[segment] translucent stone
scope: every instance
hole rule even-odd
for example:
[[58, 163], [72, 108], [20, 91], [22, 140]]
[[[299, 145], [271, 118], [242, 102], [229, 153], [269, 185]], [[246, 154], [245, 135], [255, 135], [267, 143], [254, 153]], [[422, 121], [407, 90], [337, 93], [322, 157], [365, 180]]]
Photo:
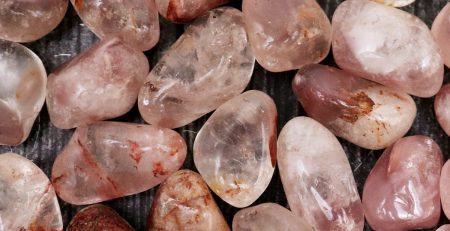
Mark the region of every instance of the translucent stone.
[[448, 43], [448, 39], [450, 35], [450, 4], [447, 3], [447, 4], [440, 12], [435, 19], [433, 23], [431, 31], [438, 45], [441, 50], [441, 54], [444, 62], [447, 67], [450, 67], [450, 44]]
[[278, 165], [282, 182], [290, 208], [295, 214], [303, 219], [317, 231], [339, 231], [344, 230], [353, 231], [358, 230], [362, 231], [364, 226], [364, 218], [363, 209], [349, 162], [343, 149], [336, 137], [321, 124], [308, 117], [298, 117], [289, 121], [282, 130], [278, 139]]
[[[447, 161], [442, 169], [440, 180], [440, 194], [442, 206], [444, 212], [448, 219], [450, 219], [450, 161]], [[450, 231], [450, 224], [449, 226], [449, 231]]]
[[372, 0], [374, 1], [388, 6], [397, 7], [402, 7], [410, 4], [414, 2], [416, 0]]
[[395, 91], [383, 86], [367, 80], [356, 77], [344, 71], [331, 67], [323, 65], [313, 64], [300, 69], [293, 81], [293, 89], [295, 94], [305, 110], [310, 116], [324, 125], [336, 135], [364, 148], [371, 149], [381, 149], [390, 145], [405, 135], [410, 128], [416, 116], [416, 106], [410, 95]]
[[5, 231], [23, 231], [21, 230], [34, 231], [48, 230], [55, 231], [63, 231], [63, 226], [59, 204], [55, 192], [48, 178], [42, 170], [31, 161], [19, 155], [12, 153], [0, 154], [0, 230]]
[[117, 39], [109, 39], [100, 42], [91, 48], [66, 63], [49, 75], [48, 83], [47, 105], [51, 121], [57, 128], [67, 129], [77, 127], [81, 125], [91, 124], [97, 121], [111, 119], [122, 115], [129, 111], [135, 104], [138, 94], [139, 89], [142, 85], [149, 70], [149, 65], [146, 57], [142, 52], [128, 46]]
[[250, 0], [244, 0], [242, 6], [245, 23], [251, 45], [254, 51], [259, 64], [269, 71], [276, 72], [298, 69], [307, 64], [318, 63], [326, 57], [330, 50], [331, 38], [331, 27], [329, 19], [318, 3], [314, 0], [280, 0], [272, 1]]
[[186, 230], [205, 231], [230, 231], [229, 227], [222, 214], [215, 202], [206, 184], [203, 180], [200, 175], [189, 170], [180, 170], [172, 175], [165, 181], [160, 186], [154, 198], [148, 223], [150, 231], [154, 230], [161, 231], [171, 231], [175, 230], [180, 231]]
[[43, 37], [55, 29], [62, 20], [66, 12], [68, 4], [68, 0], [2, 0], [0, 4], [0, 39], [3, 39], [16, 42], [29, 42], [34, 41]]
[[158, 128], [150, 125], [144, 125], [114, 122], [100, 122], [89, 126], [82, 126], [77, 129], [69, 142], [55, 160], [52, 171], [52, 182], [59, 197], [69, 203], [79, 205], [96, 203], [142, 192], [156, 186], [181, 167], [185, 159], [187, 150], [185, 142], [179, 134], [169, 129]]
[[236, 213], [233, 219], [233, 231], [272, 231], [276, 230], [289, 231], [312, 231], [312, 228], [291, 212], [287, 209], [277, 204], [271, 203], [265, 203], [256, 206], [240, 210], [238, 213]]
[[172, 128], [180, 127], [189, 123], [214, 110], [228, 100], [241, 93], [249, 83], [254, 68], [254, 57], [248, 43], [242, 19], [242, 13], [236, 9], [225, 7], [210, 11], [192, 23], [174, 45], [169, 49], [151, 72], [145, 84], [140, 91], [138, 103], [140, 112], [145, 121], [151, 124]]
[[130, 45], [134, 46], [138, 49], [145, 51], [151, 49], [157, 44], [160, 35], [160, 31], [158, 13], [154, 0], [79, 0], [70, 0], [78, 14], [87, 27], [99, 37], [103, 39], [110, 37], [118, 37]]
[[435, 114], [438, 122], [446, 134], [450, 136], [450, 84], [445, 84], [438, 93], [435, 98], [434, 105]]
[[401, 139], [385, 150], [371, 171], [364, 185], [363, 198], [363, 204], [367, 221], [374, 230], [396, 231], [401, 230], [409, 230], [435, 227], [438, 223], [441, 212], [440, 208], [439, 189], [439, 178], [442, 165], [443, 159], [439, 146], [430, 138], [423, 136], [409, 136]]
[[436, 94], [442, 86], [444, 70], [443, 61], [440, 55], [440, 51], [427, 25], [418, 18], [402, 10], [366, 0], [347, 0], [339, 5], [334, 13], [332, 21], [333, 35], [333, 41], [332, 45], [334, 58], [339, 67], [353, 74], [379, 83], [396, 90], [400, 90], [419, 97], [430, 97]]
[[0, 40], [0, 128], [0, 145], [17, 145], [25, 141], [28, 137], [34, 122], [44, 104], [46, 91], [47, 75], [43, 64], [39, 57], [26, 47], [16, 43]]
[[205, 12], [216, 7], [224, 4], [230, 1], [228, 0], [156, 0], [156, 4], [159, 12], [163, 17], [172, 22], [179, 23], [184, 23], [189, 22], [193, 20]]
[[122, 217], [120, 217], [112, 208], [99, 204], [86, 207], [78, 212], [72, 219], [66, 231], [123, 231], [135, 231]]
[[436, 230], [437, 231], [450, 231], [450, 225], [443, 225]]
[[233, 206], [241, 208], [248, 206], [258, 199], [270, 183], [276, 163], [277, 110], [273, 100], [263, 92], [252, 90], [244, 93], [228, 101], [217, 109], [199, 131], [195, 140], [193, 149], [195, 166], [212, 190], [225, 201]]

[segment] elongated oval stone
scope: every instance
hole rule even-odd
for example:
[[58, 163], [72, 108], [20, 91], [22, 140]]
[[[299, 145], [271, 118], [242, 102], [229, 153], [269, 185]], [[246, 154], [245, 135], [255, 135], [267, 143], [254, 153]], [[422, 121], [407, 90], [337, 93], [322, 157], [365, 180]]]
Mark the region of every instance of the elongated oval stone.
[[138, 49], [145, 51], [154, 47], [159, 39], [160, 31], [158, 13], [154, 0], [128, 0], [124, 1], [110, 0], [70, 0], [75, 9], [82, 20], [89, 29], [99, 37], [103, 39], [110, 37], [117, 37], [130, 45], [134, 46]]
[[339, 142], [333, 134], [317, 121], [307, 117], [298, 117], [289, 121], [281, 131], [278, 141], [278, 165], [282, 182], [290, 208], [298, 216], [303, 219], [317, 231], [342, 230], [363, 230], [364, 224], [364, 214], [354, 178], [346, 155]]
[[443, 225], [436, 230], [437, 231], [450, 231], [450, 225]]
[[150, 231], [155, 230], [161, 231], [184, 230], [208, 231], [212, 230], [219, 231], [228, 231], [230, 230], [221, 212], [215, 202], [206, 184], [203, 180], [200, 175], [189, 170], [180, 170], [172, 175], [163, 182], [159, 188], [154, 198], [148, 221]]
[[74, 216], [66, 230], [68, 231], [134, 231], [134, 229], [121, 217], [112, 208], [99, 204], [95, 204], [82, 209]]
[[307, 64], [314, 63], [318, 63], [326, 57], [329, 52], [331, 43], [331, 27], [330, 22], [325, 13], [320, 6], [315, 0], [282, 0], [272, 1], [250, 0], [243, 0], [242, 9], [243, 9], [245, 24], [251, 45], [255, 53], [256, 58], [259, 64], [269, 71], [276, 72], [298, 69]]
[[396, 90], [400, 90], [419, 97], [431, 97], [439, 91], [443, 81], [444, 67], [439, 48], [425, 23], [415, 16], [401, 10], [366, 0], [348, 0], [339, 5], [332, 18], [333, 38], [332, 46], [334, 58], [339, 67], [353, 74], [379, 83]]
[[293, 81], [293, 89], [295, 94], [305, 110], [310, 116], [321, 123], [333, 132], [337, 136], [341, 137], [361, 147], [369, 149], [381, 149], [386, 147], [405, 135], [411, 126], [415, 118], [416, 112], [416, 105], [410, 96], [406, 94], [394, 91], [388, 88], [370, 81], [356, 77], [349, 73], [335, 68], [323, 65], [313, 64], [300, 69]]
[[410, 4], [414, 2], [416, 0], [372, 0], [374, 1], [388, 6], [397, 7], [402, 7]]
[[236, 213], [233, 219], [233, 231], [272, 231], [276, 230], [291, 231], [312, 231], [312, 228], [308, 225], [302, 220], [296, 216], [289, 210], [277, 204], [271, 203], [266, 203], [244, 209], [243, 209]]
[[60, 209], [55, 192], [48, 178], [42, 170], [31, 161], [19, 155], [12, 153], [0, 154], [0, 230], [9, 231], [19, 231], [23, 230], [36, 231], [44, 230], [59, 231], [63, 231], [63, 224]]
[[445, 84], [438, 93], [435, 98], [434, 105], [434, 107], [436, 118], [441, 127], [444, 131], [446, 134], [450, 136], [450, 84]]
[[78, 205], [91, 204], [138, 193], [145, 191], [157, 185], [163, 181], [171, 174], [179, 169], [185, 160], [187, 150], [185, 142], [179, 134], [169, 129], [158, 128], [150, 125], [144, 125], [114, 122], [99, 122], [89, 126], [82, 126], [77, 129], [69, 142], [55, 160], [52, 171], [52, 181], [57, 193], [60, 198], [69, 203]]
[[163, 17], [172, 22], [179, 23], [185, 23], [189, 22], [193, 20], [205, 12], [216, 7], [224, 4], [230, 1], [228, 0], [156, 0], [156, 4], [159, 12]]
[[230, 100], [218, 108], [199, 131], [195, 140], [193, 149], [195, 166], [212, 190], [225, 201], [233, 206], [241, 208], [251, 205], [264, 192], [271, 180], [274, 170], [276, 161], [277, 111], [273, 100], [263, 92], [252, 90], [244, 93]]
[[43, 37], [55, 29], [62, 20], [66, 12], [68, 4], [68, 0], [2, 0], [0, 6], [0, 39], [3, 39], [15, 42], [22, 42], [22, 43], [34, 41]]
[[192, 23], [178, 40], [165, 54], [148, 76], [147, 81], [141, 89], [138, 100], [140, 113], [146, 122], [164, 127], [174, 128], [183, 126], [214, 110], [223, 103], [242, 92], [249, 83], [254, 68], [254, 57], [248, 43], [246, 33], [243, 26], [242, 13], [236, 9], [225, 7], [210, 11]]
[[[448, 219], [450, 219], [450, 161], [447, 161], [443, 167], [442, 170], [440, 180], [440, 194], [442, 206], [444, 212]], [[449, 226], [449, 231], [450, 231], [450, 224]]]
[[371, 227], [376, 230], [396, 231], [429, 228], [436, 226], [439, 220], [440, 214], [439, 183], [440, 170], [441, 170], [443, 159], [439, 146], [430, 138], [423, 136], [409, 136], [401, 139], [385, 150], [371, 171], [364, 185], [363, 198], [363, 204], [367, 220]]
[[47, 75], [43, 64], [39, 57], [26, 47], [16, 43], [0, 40], [0, 128], [0, 145], [17, 145], [25, 141], [28, 137], [34, 122], [44, 104], [46, 92]]
[[447, 4], [439, 13], [436, 17], [432, 25], [431, 31], [440, 49], [444, 64], [448, 67], [450, 67], [450, 46], [448, 43], [448, 39], [450, 35], [450, 4], [447, 3]]
[[99, 42], [91, 48], [66, 63], [49, 75], [48, 83], [47, 105], [51, 121], [57, 128], [67, 129], [77, 127], [83, 125], [91, 124], [97, 121], [110, 119], [123, 115], [133, 107], [137, 98], [139, 89], [142, 85], [149, 70], [148, 60], [143, 53], [133, 48], [126, 45], [117, 39], [113, 38]]

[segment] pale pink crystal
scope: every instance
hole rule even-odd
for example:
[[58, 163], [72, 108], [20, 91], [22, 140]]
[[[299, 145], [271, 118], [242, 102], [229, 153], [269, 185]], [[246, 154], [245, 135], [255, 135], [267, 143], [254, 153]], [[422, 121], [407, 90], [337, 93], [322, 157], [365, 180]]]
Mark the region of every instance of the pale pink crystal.
[[333, 132], [337, 136], [344, 138], [357, 145], [369, 149], [381, 149], [387, 147], [406, 134], [413, 122], [416, 114], [416, 105], [409, 95], [399, 92], [394, 91], [388, 88], [370, 81], [356, 77], [344, 71], [332, 67], [316, 64], [312, 64], [300, 69], [293, 81], [293, 89], [295, 94], [303, 106], [308, 115], [320, 122]]
[[364, 215], [360, 199], [350, 165], [344, 150], [334, 135], [318, 122], [308, 117], [298, 117], [289, 121], [282, 130], [278, 139], [278, 165], [282, 182], [290, 208], [295, 214], [303, 219], [317, 231], [363, 230], [364, 224]]
[[134, 231], [134, 229], [121, 217], [111, 208], [100, 204], [95, 204], [82, 209], [74, 216], [66, 230], [67, 231]]
[[193, 148], [195, 165], [202, 176], [213, 191], [226, 202], [236, 207], [246, 207], [253, 203], [265, 191], [271, 180], [274, 171], [276, 160], [277, 110], [273, 100], [263, 92], [252, 90], [244, 93], [230, 100], [218, 108], [203, 126], [197, 135]]
[[450, 5], [448, 2], [447, 4], [439, 13], [435, 19], [433, 23], [431, 31], [438, 45], [441, 50], [441, 54], [443, 59], [443, 61], [447, 67], [450, 67], [450, 44], [448, 43], [450, 35]]
[[443, 225], [436, 230], [437, 231], [450, 231], [450, 225]]
[[431, 97], [439, 91], [443, 81], [444, 68], [439, 49], [428, 28], [419, 18], [404, 11], [367, 0], [347, 0], [339, 5], [335, 12], [332, 20], [333, 38], [332, 48], [335, 60], [339, 67], [357, 76], [377, 82], [393, 89], [403, 91], [419, 97]]
[[154, 0], [124, 0], [120, 1], [114, 0], [71, 0], [72, 4], [83, 21], [97, 36], [103, 39], [110, 37], [118, 37], [130, 45], [144, 51], [151, 49], [156, 45], [159, 39], [160, 31], [158, 13]]
[[251, 45], [254, 51], [259, 64], [269, 71], [276, 72], [298, 69], [306, 64], [317, 63], [324, 59], [329, 52], [331, 41], [331, 29], [330, 22], [325, 13], [320, 6], [315, 0], [280, 0], [272, 1], [250, 0], [243, 0], [242, 9], [243, 9], [245, 24]]
[[414, 2], [416, 0], [372, 0], [374, 1], [388, 6], [397, 7], [402, 7], [410, 4]]
[[172, 22], [179, 23], [184, 23], [189, 22], [193, 20], [205, 12], [216, 7], [224, 4], [230, 1], [228, 0], [156, 0], [156, 4], [159, 12], [163, 17]]
[[163, 181], [171, 174], [179, 169], [183, 163], [186, 156], [186, 143], [178, 133], [168, 129], [159, 128], [149, 125], [143, 125], [113, 122], [100, 122], [89, 126], [82, 126], [77, 129], [69, 142], [55, 160], [52, 171], [52, 181], [58, 195], [61, 199], [72, 204], [90, 204], [138, 193], [150, 189]]
[[59, 204], [54, 190], [48, 178], [42, 170], [31, 161], [19, 155], [12, 153], [0, 154], [0, 230], [5, 231], [20, 231], [24, 230], [31, 231], [51, 231], [63, 231], [63, 226]]
[[440, 194], [442, 206], [444, 212], [448, 219], [450, 219], [450, 160], [445, 163], [445, 164], [442, 169], [441, 173], [440, 182]]
[[0, 4], [0, 39], [3, 39], [16, 42], [30, 42], [42, 38], [56, 28], [63, 18], [66, 12], [68, 4], [68, 0], [2, 0]]
[[17, 145], [25, 141], [28, 137], [34, 122], [44, 104], [46, 91], [47, 75], [41, 60], [29, 49], [19, 44], [11, 42], [0, 40], [0, 145]]
[[271, 203], [265, 203], [252, 207], [240, 210], [238, 213], [236, 213], [233, 219], [233, 231], [273, 231], [277, 230], [288, 231], [312, 231], [312, 228], [308, 225], [301, 219], [293, 214], [292, 212], [285, 208], [277, 204]]
[[210, 11], [192, 23], [174, 45], [169, 49], [151, 72], [139, 95], [139, 111], [146, 122], [164, 127], [174, 128], [183, 126], [214, 110], [228, 100], [241, 93], [249, 83], [253, 70], [255, 60], [248, 43], [246, 33], [243, 26], [242, 13], [234, 8], [224, 7]]
[[371, 227], [376, 230], [393, 231], [408, 230], [434, 227], [438, 223], [440, 215], [439, 184], [440, 171], [442, 166], [443, 158], [439, 146], [430, 138], [423, 136], [411, 136], [400, 139], [390, 147], [386, 149], [371, 171], [365, 183], [363, 195], [363, 204], [367, 220]]
[[98, 121], [117, 117], [126, 113], [134, 106], [137, 98], [139, 89], [143, 84], [145, 77], [149, 70], [148, 60], [142, 52], [126, 45], [116, 38], [102, 41], [60, 67], [51, 74], [48, 79], [48, 84], [47, 105], [51, 121], [56, 127], [66, 129], [88, 124]]
[[221, 212], [215, 202], [206, 184], [203, 180], [200, 175], [189, 170], [180, 170], [172, 175], [163, 182], [153, 200], [153, 204], [151, 210], [148, 221], [149, 226], [148, 230], [169, 231], [175, 230], [180, 231], [184, 230], [207, 231], [213, 230], [216, 231], [228, 231], [230, 230]]
[[437, 120], [442, 128], [446, 134], [450, 136], [450, 84], [446, 84], [448, 85], [444, 85], [438, 93], [435, 98], [434, 107], [435, 113]]

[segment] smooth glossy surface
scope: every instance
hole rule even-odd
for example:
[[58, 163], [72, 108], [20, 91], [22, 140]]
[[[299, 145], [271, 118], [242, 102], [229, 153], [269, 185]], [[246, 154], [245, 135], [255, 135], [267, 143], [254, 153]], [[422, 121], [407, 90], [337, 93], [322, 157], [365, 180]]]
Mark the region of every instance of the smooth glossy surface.
[[450, 84], [445, 84], [438, 93], [435, 98], [434, 105], [434, 107], [436, 118], [439, 123], [439, 124], [444, 131], [449, 137], [450, 133]]
[[216, 7], [229, 2], [229, 0], [156, 0], [156, 3], [159, 13], [168, 20], [172, 22], [179, 23], [185, 23], [189, 22], [193, 20], [205, 12]]
[[72, 219], [66, 231], [135, 231], [122, 217], [120, 217], [112, 208], [99, 204], [86, 207], [79, 211]]
[[443, 167], [441, 172], [440, 183], [440, 193], [442, 208], [444, 212], [448, 219], [450, 219], [450, 162], [448, 159], [447, 161]]
[[450, 231], [450, 225], [443, 225], [436, 230], [437, 231]]
[[448, 68], [450, 65], [450, 44], [448, 43], [450, 36], [450, 4], [445, 5], [445, 6], [439, 13], [436, 17], [433, 23], [431, 31], [436, 41], [439, 46], [443, 60], [443, 61]]
[[397, 7], [402, 7], [410, 4], [414, 2], [416, 0], [371, 0], [388, 6]]

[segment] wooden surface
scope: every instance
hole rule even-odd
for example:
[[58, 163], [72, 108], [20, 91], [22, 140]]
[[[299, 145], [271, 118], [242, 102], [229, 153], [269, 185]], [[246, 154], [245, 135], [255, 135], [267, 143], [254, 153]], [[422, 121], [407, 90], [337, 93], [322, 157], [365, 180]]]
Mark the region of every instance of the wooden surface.
[[[82, 23], [71, 6], [70, 6], [65, 18], [55, 31], [40, 40], [26, 45], [34, 51], [43, 61], [48, 73], [64, 62], [92, 45], [97, 39]], [[50, 123], [48, 114], [45, 106], [37, 119], [29, 138], [24, 144], [16, 147], [0, 146], [0, 153], [11, 151], [18, 153], [32, 160], [49, 176], [53, 161], [72, 135], [73, 130], [61, 130], [56, 128]], [[285, 123], [295, 116], [306, 115], [296, 100], [291, 90], [291, 81], [295, 74], [295, 71], [281, 73], [269, 73], [256, 64], [252, 80], [247, 89], [263, 90], [273, 97], [277, 105], [279, 114], [278, 125], [280, 131]], [[150, 207], [156, 187], [140, 194], [111, 201], [104, 203], [114, 208], [122, 216], [137, 230], [145, 230]], [[450, 156], [450, 139], [442, 131], [436, 121], [433, 109], [433, 99], [423, 99], [415, 98], [418, 108], [418, 113], [415, 122], [408, 135], [422, 134], [432, 137], [440, 146], [447, 160]], [[365, 179], [381, 153], [381, 151], [373, 151], [362, 149], [345, 141], [340, 140], [349, 158], [358, 186], [359, 191], [361, 194]], [[161, 38], [159, 44], [153, 49], [146, 53], [152, 67], [154, 66], [163, 53], [183, 32], [183, 26], [171, 24], [160, 18], [161, 24]], [[402, 9], [414, 14], [423, 20], [430, 26], [438, 12], [448, 2], [445, 0], [417, 0], [416, 2]], [[287, 207], [287, 203], [277, 169], [271, 183], [265, 192], [255, 203], [274, 202]], [[209, 115], [207, 115], [193, 123], [177, 130], [186, 140], [189, 146], [187, 160], [182, 168], [195, 169], [192, 156], [192, 145], [196, 134]], [[75, 214], [83, 206], [74, 206], [60, 201], [61, 209], [65, 227]], [[217, 197], [215, 199], [230, 224], [234, 214], [239, 210], [228, 205]], [[330, 19], [340, 0], [318, 0]], [[126, 115], [114, 120], [143, 123], [136, 107]], [[334, 65], [331, 53], [323, 64]], [[440, 224], [450, 222], [442, 215]], [[232, 6], [240, 8], [240, 1], [235, 1]], [[446, 69], [446, 83], [450, 72]], [[366, 225], [365, 230], [372, 230]]]

